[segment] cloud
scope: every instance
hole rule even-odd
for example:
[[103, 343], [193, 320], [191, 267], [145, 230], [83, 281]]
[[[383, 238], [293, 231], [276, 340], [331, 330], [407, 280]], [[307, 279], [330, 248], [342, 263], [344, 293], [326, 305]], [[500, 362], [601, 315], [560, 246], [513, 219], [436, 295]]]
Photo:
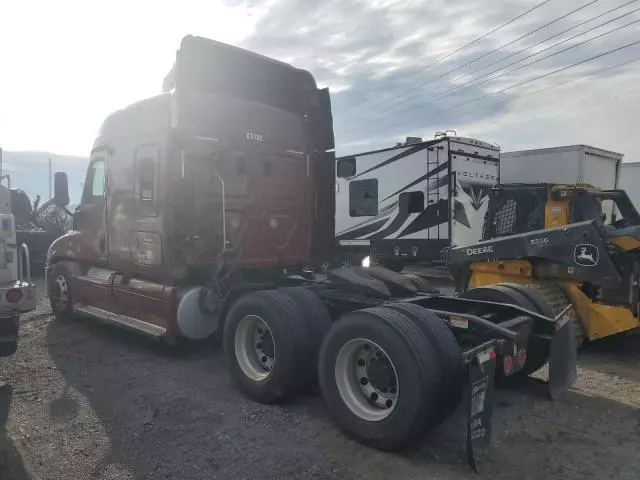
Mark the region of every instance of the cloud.
[[[622, 151], [630, 159], [640, 154], [633, 134], [608, 136], [613, 130], [630, 131], [635, 122], [633, 111], [640, 106], [639, 92], [631, 86], [637, 85], [640, 62], [615, 69], [605, 69], [640, 57], [640, 46], [636, 45], [574, 67], [570, 65], [640, 40], [640, 23], [624, 26], [639, 19], [634, 3], [606, 13], [626, 2], [550, 2], [443, 60], [437, 61], [540, 3], [532, 0], [513, 0], [497, 2], [491, 0], [377, 1], [358, 0], [326, 2], [283, 0], [274, 3], [266, 14], [258, 21], [252, 34], [242, 42], [242, 46], [310, 70], [320, 84], [331, 87], [338, 153], [349, 153], [393, 144], [407, 134], [429, 137], [437, 130], [452, 128], [462, 135], [474, 135], [502, 145], [504, 149], [543, 147], [574, 143], [586, 143]], [[501, 67], [543, 50], [547, 50], [506, 68]], [[589, 74], [582, 81], [561, 85]], [[560, 17], [585, 6], [565, 18]]]

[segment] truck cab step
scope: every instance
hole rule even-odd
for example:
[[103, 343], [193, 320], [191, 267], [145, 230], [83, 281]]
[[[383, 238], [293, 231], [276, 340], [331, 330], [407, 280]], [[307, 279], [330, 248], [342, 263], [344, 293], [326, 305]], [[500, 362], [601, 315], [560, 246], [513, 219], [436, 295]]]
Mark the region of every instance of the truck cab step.
[[162, 327], [128, 316], [117, 314], [106, 310], [91, 306], [80, 304], [74, 307], [74, 312], [78, 314], [90, 317], [103, 322], [130, 329], [155, 338], [160, 338], [166, 335], [167, 331], [166, 328]]

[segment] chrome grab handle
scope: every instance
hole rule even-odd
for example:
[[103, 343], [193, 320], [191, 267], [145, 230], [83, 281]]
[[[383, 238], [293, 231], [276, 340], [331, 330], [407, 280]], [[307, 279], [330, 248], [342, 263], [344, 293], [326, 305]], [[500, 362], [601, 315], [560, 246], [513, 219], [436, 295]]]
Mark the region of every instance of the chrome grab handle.
[[227, 244], [226, 233], [226, 200], [225, 185], [224, 180], [216, 170], [215, 175], [219, 180], [221, 184], [222, 192], [222, 229], [223, 239], [222, 252], [226, 251]]
[[[21, 283], [24, 280], [23, 276], [25, 268], [27, 273], [27, 282], [31, 285], [31, 272], [30, 255], [28, 247], [24, 242], [17, 247], [17, 255], [18, 279]], [[24, 254], [25, 267], [23, 267], [21, 263]]]

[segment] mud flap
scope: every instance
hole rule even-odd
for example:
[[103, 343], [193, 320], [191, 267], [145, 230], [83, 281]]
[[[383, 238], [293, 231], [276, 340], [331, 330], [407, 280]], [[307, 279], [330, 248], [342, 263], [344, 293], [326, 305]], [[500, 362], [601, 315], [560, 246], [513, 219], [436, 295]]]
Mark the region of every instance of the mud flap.
[[494, 380], [496, 365], [496, 355], [495, 350], [492, 346], [479, 352], [468, 364], [469, 385], [468, 402], [467, 443], [467, 456], [469, 466], [478, 474], [478, 462], [487, 456], [491, 438], [491, 424], [494, 389]]
[[551, 341], [549, 364], [549, 395], [551, 399], [555, 400], [564, 395], [577, 379], [577, 351], [572, 321], [574, 313], [570, 304], [555, 318], [555, 328], [556, 332]]

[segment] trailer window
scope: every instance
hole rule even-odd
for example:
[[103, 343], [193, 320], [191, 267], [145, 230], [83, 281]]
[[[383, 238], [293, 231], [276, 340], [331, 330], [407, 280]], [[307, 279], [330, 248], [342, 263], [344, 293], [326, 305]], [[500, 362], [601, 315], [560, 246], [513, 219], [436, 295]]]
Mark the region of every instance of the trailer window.
[[105, 163], [103, 158], [100, 157], [93, 160], [89, 167], [85, 183], [82, 201], [83, 204], [88, 205], [95, 204], [104, 199], [105, 181]]
[[356, 173], [356, 161], [355, 157], [351, 157], [342, 159], [337, 162], [337, 178], [346, 178], [354, 176]]
[[137, 216], [144, 217], [153, 217], [158, 215], [158, 154], [157, 147], [144, 146], [139, 148], [136, 152], [135, 167], [135, 207]]
[[373, 216], [378, 214], [378, 183], [377, 179], [368, 179], [364, 180], [353, 181], [349, 183], [349, 209], [351, 217], [366, 216]]
[[411, 192], [405, 192], [400, 194], [399, 197], [400, 212], [413, 213], [421, 213], [424, 209], [425, 199], [423, 191], [413, 191]]

